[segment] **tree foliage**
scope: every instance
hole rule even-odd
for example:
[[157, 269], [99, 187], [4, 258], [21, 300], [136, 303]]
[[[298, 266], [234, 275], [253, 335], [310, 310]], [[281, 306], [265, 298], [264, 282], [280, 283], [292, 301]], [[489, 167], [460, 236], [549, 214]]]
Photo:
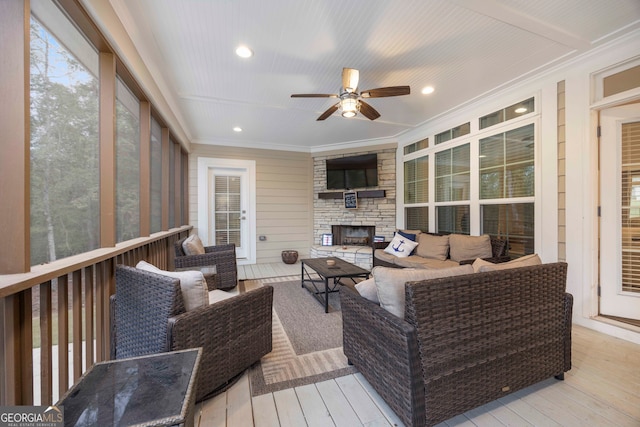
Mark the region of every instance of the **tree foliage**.
[[49, 33], [33, 18], [31, 24], [31, 201], [31, 264], [37, 264], [99, 248], [99, 148], [98, 125], [98, 80]]

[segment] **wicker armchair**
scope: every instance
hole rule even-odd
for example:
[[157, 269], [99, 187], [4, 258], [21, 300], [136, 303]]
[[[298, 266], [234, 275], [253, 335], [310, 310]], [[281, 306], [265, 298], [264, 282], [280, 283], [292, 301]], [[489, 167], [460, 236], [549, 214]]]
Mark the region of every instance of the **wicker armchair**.
[[565, 292], [567, 264], [555, 263], [535, 266], [422, 281], [405, 284], [405, 319], [401, 319], [346, 287], [340, 290], [343, 323], [344, 353], [407, 426], [432, 426], [452, 417], [553, 376], [559, 379], [571, 368], [571, 332], [572, 296]]
[[197, 255], [186, 255], [183, 248], [185, 238], [174, 242], [175, 256], [174, 266], [177, 270], [182, 269], [192, 269], [200, 267], [216, 266], [215, 283], [214, 288], [219, 289], [226, 290], [234, 288], [237, 284], [238, 280], [235, 245], [231, 244], [213, 246], [205, 247], [205, 253]]
[[118, 359], [155, 353], [199, 347], [203, 348], [196, 392], [196, 401], [200, 401], [216, 394], [232, 384], [244, 371], [272, 349], [272, 313], [273, 287], [265, 286], [207, 306], [185, 312], [179, 280], [165, 276], [125, 266], [116, 266], [116, 293], [111, 298], [111, 359]]

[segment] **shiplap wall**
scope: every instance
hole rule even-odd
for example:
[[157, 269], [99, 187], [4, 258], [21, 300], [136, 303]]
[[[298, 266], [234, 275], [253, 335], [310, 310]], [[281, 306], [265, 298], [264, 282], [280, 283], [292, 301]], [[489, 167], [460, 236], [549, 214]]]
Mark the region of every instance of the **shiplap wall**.
[[[256, 161], [256, 235], [257, 263], [264, 263], [281, 261], [281, 251], [286, 250], [298, 250], [300, 257], [308, 256], [313, 234], [313, 162], [310, 153], [270, 150], [266, 150], [197, 144], [192, 144], [193, 151], [189, 154], [189, 224], [193, 225], [196, 232], [198, 227], [198, 211], [197, 164], [200, 157], [252, 160]], [[267, 236], [265, 241], [257, 240], [260, 235]]]
[[565, 112], [565, 81], [560, 81], [557, 85], [558, 95], [557, 93], [558, 117], [558, 133], [557, 137], [558, 151], [558, 261], [566, 261], [566, 167], [566, 163]]

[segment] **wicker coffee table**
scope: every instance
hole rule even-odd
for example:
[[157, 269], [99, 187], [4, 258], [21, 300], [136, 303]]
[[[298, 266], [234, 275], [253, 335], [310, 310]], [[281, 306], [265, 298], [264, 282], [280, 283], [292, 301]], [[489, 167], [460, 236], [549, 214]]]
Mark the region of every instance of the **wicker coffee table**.
[[[325, 313], [328, 313], [329, 304], [328, 299], [330, 293], [339, 291], [340, 279], [345, 278], [349, 278], [355, 283], [355, 278], [369, 278], [371, 272], [367, 270], [336, 257], [328, 258], [314, 258], [301, 260], [301, 286], [306, 288], [320, 303], [324, 305]], [[320, 276], [320, 280], [312, 278], [307, 268], [315, 272]], [[327, 260], [335, 260], [335, 265], [331, 266], [327, 264]], [[322, 286], [319, 289], [318, 284]], [[324, 283], [324, 289], [321, 288]]]

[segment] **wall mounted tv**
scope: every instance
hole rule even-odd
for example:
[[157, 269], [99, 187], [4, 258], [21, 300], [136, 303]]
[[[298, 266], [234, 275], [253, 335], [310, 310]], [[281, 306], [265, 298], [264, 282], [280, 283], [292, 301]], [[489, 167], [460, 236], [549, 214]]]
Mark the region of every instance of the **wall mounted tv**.
[[377, 154], [368, 154], [330, 159], [326, 160], [327, 189], [352, 189], [372, 187], [377, 187], [378, 181]]

